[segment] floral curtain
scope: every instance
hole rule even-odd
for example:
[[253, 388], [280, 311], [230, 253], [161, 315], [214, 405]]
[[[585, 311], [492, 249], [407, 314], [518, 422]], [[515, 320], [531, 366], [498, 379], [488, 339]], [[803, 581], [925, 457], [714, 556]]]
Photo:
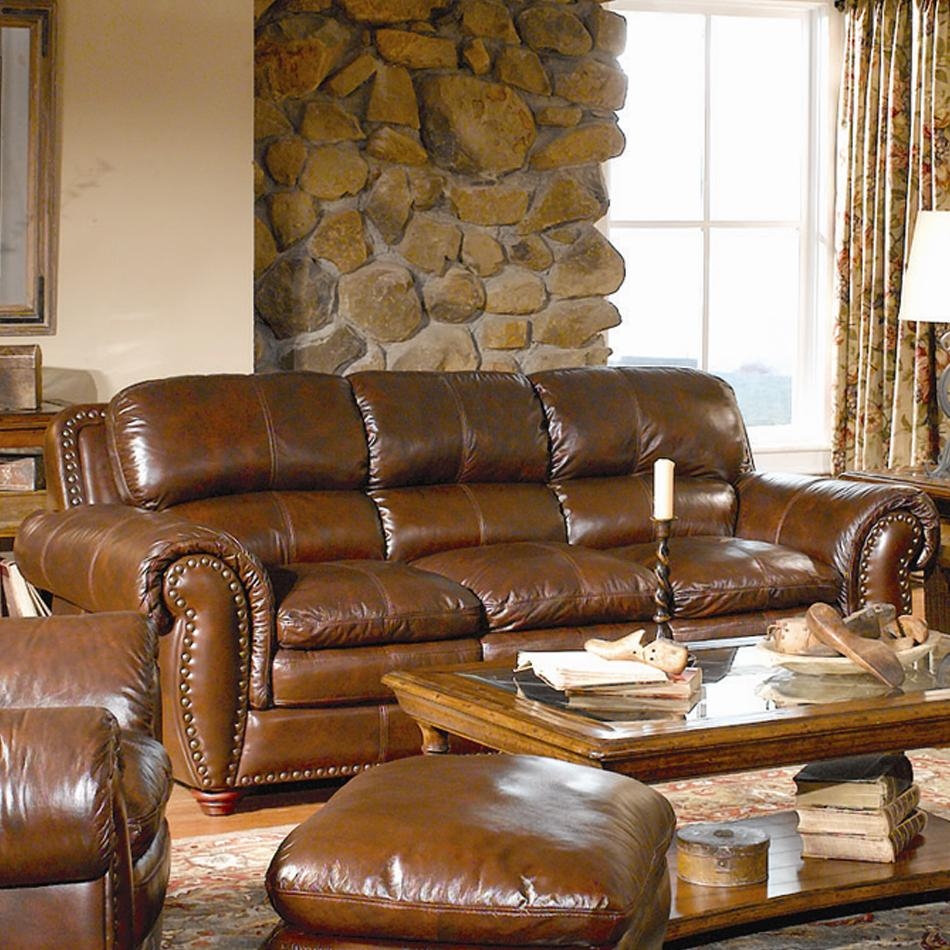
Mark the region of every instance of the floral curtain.
[[845, 18], [845, 48], [839, 128], [839, 175], [836, 229], [838, 308], [835, 330], [837, 364], [834, 397], [833, 470], [889, 468], [927, 463], [935, 457], [939, 438], [934, 383], [947, 355], [936, 343], [933, 324], [899, 323], [898, 315], [902, 274], [917, 209], [950, 207], [950, 0], [837, 0]]

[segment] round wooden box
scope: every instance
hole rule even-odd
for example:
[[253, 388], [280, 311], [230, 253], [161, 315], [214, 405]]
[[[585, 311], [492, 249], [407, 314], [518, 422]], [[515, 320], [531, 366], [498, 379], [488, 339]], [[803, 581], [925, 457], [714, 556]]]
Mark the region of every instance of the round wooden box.
[[682, 880], [701, 885], [724, 886], [739, 886], [764, 882], [768, 875], [768, 858], [769, 836], [761, 830], [728, 823], [699, 823], [682, 827], [677, 833], [677, 874]]

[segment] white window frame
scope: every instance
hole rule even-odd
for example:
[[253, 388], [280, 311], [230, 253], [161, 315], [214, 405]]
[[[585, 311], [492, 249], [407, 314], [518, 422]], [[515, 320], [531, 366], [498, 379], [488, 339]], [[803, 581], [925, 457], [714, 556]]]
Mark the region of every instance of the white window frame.
[[[619, 14], [630, 11], [702, 13], [708, 16], [781, 16], [793, 12], [801, 17], [808, 39], [807, 145], [808, 165], [799, 220], [789, 221], [718, 221], [710, 217], [709, 162], [703, 161], [703, 219], [676, 221], [618, 220], [608, 215], [602, 224], [606, 228], [685, 228], [702, 230], [704, 282], [700, 366], [708, 366], [710, 231], [715, 228], [777, 226], [802, 227], [800, 276], [799, 356], [793, 377], [792, 425], [748, 428], [758, 469], [826, 473], [831, 469], [831, 345], [833, 321], [835, 120], [841, 62], [841, 17], [833, 8], [833, 0], [614, 0], [607, 6]], [[710, 151], [710, 85], [708, 81], [710, 34], [706, 29], [706, 62], [705, 157]], [[823, 64], [815, 59], [822, 43], [827, 43], [827, 58]], [[610, 189], [610, 165], [605, 172]], [[826, 277], [819, 287], [819, 273]]]

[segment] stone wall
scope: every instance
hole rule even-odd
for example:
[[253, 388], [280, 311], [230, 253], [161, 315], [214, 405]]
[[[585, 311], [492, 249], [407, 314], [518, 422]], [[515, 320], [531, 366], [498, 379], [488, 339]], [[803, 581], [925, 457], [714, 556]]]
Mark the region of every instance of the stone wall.
[[627, 83], [615, 60], [624, 45], [624, 20], [594, 0], [457, 0], [256, 0], [256, 289], [256, 369], [303, 368], [334, 373], [362, 369], [536, 369], [607, 362], [604, 331], [620, 321], [615, 307], [605, 299], [623, 281], [623, 259], [594, 226], [608, 206], [601, 165], [624, 148], [615, 113], [623, 103]]

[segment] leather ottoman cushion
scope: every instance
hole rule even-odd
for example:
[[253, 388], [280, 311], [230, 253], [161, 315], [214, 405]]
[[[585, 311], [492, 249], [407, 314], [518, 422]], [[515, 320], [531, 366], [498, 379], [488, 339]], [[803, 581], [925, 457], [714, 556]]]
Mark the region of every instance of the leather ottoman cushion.
[[298, 649], [316, 649], [441, 640], [477, 635], [484, 627], [481, 604], [473, 594], [448, 578], [400, 563], [365, 559], [312, 564], [297, 564], [273, 572], [272, 579], [280, 605], [277, 611], [277, 639], [280, 646]]
[[413, 561], [414, 566], [442, 574], [474, 592], [482, 603], [490, 630], [516, 630], [617, 622], [649, 618], [653, 615], [655, 583], [651, 568], [584, 547], [555, 542], [518, 542], [453, 549]]
[[355, 777], [283, 841], [268, 870], [267, 887], [271, 902], [283, 920], [304, 933], [414, 941], [429, 945], [457, 944], [603, 946], [659, 947], [668, 920], [670, 896], [666, 854], [675, 824], [672, 808], [662, 796], [631, 778], [538, 756], [417, 756], [385, 764]]

